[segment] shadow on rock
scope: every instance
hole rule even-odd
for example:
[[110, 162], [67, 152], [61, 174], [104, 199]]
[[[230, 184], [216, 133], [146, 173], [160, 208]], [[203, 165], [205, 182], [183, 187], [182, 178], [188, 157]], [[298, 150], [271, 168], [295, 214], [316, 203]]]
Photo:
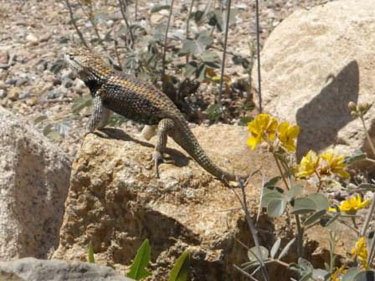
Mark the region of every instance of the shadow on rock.
[[348, 106], [349, 101], [357, 102], [359, 91], [359, 69], [357, 61], [352, 61], [341, 70], [337, 76], [331, 76], [327, 77], [327, 82], [330, 81], [321, 91], [319, 94], [303, 107], [297, 111], [296, 119], [298, 125], [302, 128], [297, 143], [297, 159], [299, 160], [310, 150], [319, 151], [332, 144], [337, 144], [337, 135], [339, 130], [349, 123], [352, 119]]
[[[155, 146], [151, 144], [134, 138], [127, 134], [122, 130], [113, 128], [106, 128], [101, 130], [102, 133], [98, 133], [96, 132], [95, 134], [101, 137], [106, 137], [119, 140], [126, 141], [131, 141], [137, 144], [141, 145], [145, 147], [153, 147]], [[172, 164], [179, 167], [187, 166], [189, 162], [189, 158], [187, 158], [184, 154], [179, 151], [175, 149], [172, 149], [167, 147], [165, 153], [168, 155], [164, 158], [165, 160], [165, 164]]]

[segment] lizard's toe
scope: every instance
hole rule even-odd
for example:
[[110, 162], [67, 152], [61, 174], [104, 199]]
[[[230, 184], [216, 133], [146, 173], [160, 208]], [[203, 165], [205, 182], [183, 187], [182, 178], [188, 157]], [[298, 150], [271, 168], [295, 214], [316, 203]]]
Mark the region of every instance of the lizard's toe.
[[154, 151], [152, 157], [152, 162], [153, 162], [155, 167], [156, 177], [158, 178], [160, 177], [159, 168], [159, 164], [162, 162], [164, 162], [164, 159], [162, 155], [159, 151]]

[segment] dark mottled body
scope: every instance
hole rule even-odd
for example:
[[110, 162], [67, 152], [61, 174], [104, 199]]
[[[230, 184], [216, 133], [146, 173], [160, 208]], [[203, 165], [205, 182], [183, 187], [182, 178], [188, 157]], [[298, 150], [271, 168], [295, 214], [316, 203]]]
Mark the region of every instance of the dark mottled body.
[[[162, 109], [166, 106], [173, 109], [174, 104], [165, 95], [152, 86], [144, 82], [135, 80], [133, 77], [120, 73], [112, 74], [104, 85], [103, 83], [101, 96], [102, 96], [103, 105], [111, 110], [128, 118], [143, 124], [152, 125], [156, 125], [164, 118], [170, 117], [169, 112], [166, 112]], [[159, 100], [160, 105], [153, 103], [152, 100]], [[177, 108], [171, 111], [175, 112]]]
[[94, 111], [88, 127], [90, 132], [104, 127], [109, 115], [109, 109], [128, 118], [141, 123], [149, 125], [158, 125], [157, 140], [153, 157], [155, 161], [156, 169], [158, 176], [158, 162], [162, 159], [162, 155], [165, 150], [167, 141], [167, 134], [171, 137], [194, 159], [208, 172], [222, 180], [234, 180], [236, 176], [222, 170], [211, 161], [206, 154], [191, 131], [185, 119], [173, 102], [162, 92], [152, 85], [120, 72], [114, 70], [107, 66], [99, 56], [86, 51], [81, 50], [66, 55], [66, 59], [74, 70], [75, 69], [80, 77], [90, 89], [93, 98], [94, 106]]

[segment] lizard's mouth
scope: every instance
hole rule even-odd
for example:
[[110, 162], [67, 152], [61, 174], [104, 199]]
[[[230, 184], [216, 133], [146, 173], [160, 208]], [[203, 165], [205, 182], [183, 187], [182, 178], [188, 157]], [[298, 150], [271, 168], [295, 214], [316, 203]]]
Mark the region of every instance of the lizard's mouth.
[[73, 71], [75, 76], [80, 76], [81, 71], [82, 73], [83, 68], [80, 63], [76, 61], [72, 55], [68, 54], [64, 54], [64, 58], [67, 63]]

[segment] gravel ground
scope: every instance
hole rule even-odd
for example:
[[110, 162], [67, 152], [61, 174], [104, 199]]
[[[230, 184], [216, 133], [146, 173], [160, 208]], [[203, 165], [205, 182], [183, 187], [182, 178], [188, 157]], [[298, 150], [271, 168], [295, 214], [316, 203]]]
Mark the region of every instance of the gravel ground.
[[[90, 112], [89, 108], [85, 108], [77, 114], [72, 114], [72, 102], [88, 92], [82, 82], [74, 78], [69, 70], [64, 68], [58, 71], [61, 66], [62, 55], [77, 35], [70, 21], [69, 13], [64, 1], [45, 0], [12, 1], [0, 0], [0, 71], [0, 105], [29, 118], [46, 135], [53, 141], [58, 143], [73, 158], [74, 156]], [[232, 1], [232, 7], [239, 10], [235, 23], [231, 25], [229, 36], [228, 52], [250, 57], [250, 45], [254, 43], [255, 33], [254, 27], [255, 5], [242, 1]], [[263, 43], [272, 30], [286, 17], [297, 9], [309, 9], [313, 6], [330, 2], [327, 0], [260, 0], [260, 9], [261, 39]], [[143, 0], [138, 2], [138, 24], [147, 24], [155, 22], [166, 22], [167, 15], [166, 11], [150, 14], [151, 4]], [[105, 19], [101, 24], [105, 29], [114, 25], [115, 19], [121, 17], [116, 1], [94, 1], [98, 9], [106, 9], [113, 18]], [[171, 33], [180, 28], [184, 23], [189, 2], [176, 1], [174, 9], [175, 16], [172, 20]], [[226, 73], [236, 80], [246, 75], [242, 69], [235, 65], [228, 59]], [[88, 21], [78, 21], [81, 30], [87, 40], [96, 38]], [[128, 130], [138, 131], [140, 129], [130, 121], [120, 125]], [[71, 0], [72, 7], [78, 17], [81, 13], [75, 1]], [[130, 4], [129, 9], [130, 19], [133, 15], [135, 4]], [[220, 45], [222, 38], [217, 38], [214, 43]], [[199, 8], [203, 6], [204, 1], [196, 2]], [[145, 48], [141, 41], [137, 47]]]

